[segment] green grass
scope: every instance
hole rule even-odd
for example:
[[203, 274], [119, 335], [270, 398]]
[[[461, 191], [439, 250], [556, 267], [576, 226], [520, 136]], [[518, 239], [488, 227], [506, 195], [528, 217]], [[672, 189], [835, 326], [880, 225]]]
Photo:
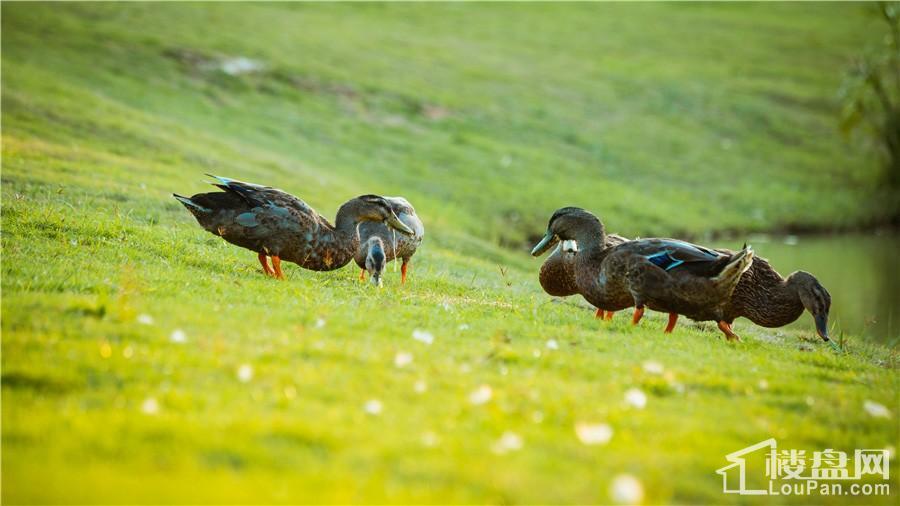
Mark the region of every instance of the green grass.
[[[3, 4], [2, 331], [2, 500], [7, 503], [382, 502], [606, 503], [613, 475], [627, 472], [642, 481], [648, 503], [755, 502], [720, 493], [724, 454], [773, 436], [785, 447], [811, 450], [897, 447], [900, 381], [897, 352], [851, 338], [843, 356], [802, 334], [737, 325], [746, 342], [729, 346], [712, 326], [683, 324], [668, 337], [658, 314], [633, 329], [624, 315], [604, 324], [576, 302], [553, 303], [536, 284], [537, 266], [521, 246], [543, 230], [551, 211], [575, 203], [599, 212], [611, 229], [628, 234], [700, 235], [710, 231], [857, 225], [880, 220], [891, 197], [877, 191], [878, 169], [837, 137], [834, 120], [839, 71], [857, 47], [877, 37], [860, 7], [843, 5], [615, 5]], [[201, 229], [169, 194], [201, 192], [204, 171], [274, 185], [299, 195], [329, 217], [351, 196], [371, 192], [409, 197], [426, 223], [427, 236], [403, 288], [393, 270], [381, 291], [355, 281], [355, 268], [317, 274], [288, 265], [286, 283], [263, 278], [252, 253], [229, 246]], [[213, 69], [218, 58], [240, 55], [263, 61], [266, 72], [235, 77]], [[580, 422], [608, 423], [615, 433], [607, 445], [585, 446], [574, 433]], [[814, 502], [894, 503], [900, 472], [894, 458], [891, 497], [818, 498]], [[522, 449], [499, 455], [491, 448], [507, 430], [522, 437]], [[648, 394], [646, 409], [635, 409], [622, 400], [631, 387]], [[867, 399], [887, 406], [893, 417], [875, 419], [862, 408]], [[473, 406], [469, 394], [489, 384], [494, 398]], [[436, 336], [430, 346], [411, 338], [417, 328]], [[412, 353], [413, 363], [401, 368], [393, 363], [397, 352]], [[383, 403], [380, 415], [367, 414], [363, 405], [374, 398]], [[662, 376], [643, 370], [646, 360], [664, 364]], [[242, 383], [236, 371], [251, 365], [253, 378]], [[184, 344], [169, 340], [176, 328], [186, 332]]]

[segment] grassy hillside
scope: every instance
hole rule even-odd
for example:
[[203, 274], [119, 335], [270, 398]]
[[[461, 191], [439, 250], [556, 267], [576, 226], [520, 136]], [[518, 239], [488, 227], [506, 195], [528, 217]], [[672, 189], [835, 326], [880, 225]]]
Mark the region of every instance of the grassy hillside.
[[[897, 447], [900, 381], [897, 352], [849, 340], [846, 355], [836, 355], [811, 335], [736, 325], [744, 344], [726, 345], [711, 326], [684, 324], [667, 337], [657, 315], [633, 329], [622, 314], [612, 323], [597, 322], [578, 302], [553, 303], [536, 284], [537, 262], [520, 249], [560, 205], [579, 204], [599, 212], [611, 229], [630, 234], [702, 234], [711, 230], [858, 224], [879, 218], [875, 165], [841, 143], [833, 123], [839, 72], [857, 46], [875, 36], [859, 7], [843, 5], [614, 5], [2, 4], [2, 389], [3, 502], [162, 502], [610, 502], [615, 475], [628, 474], [640, 482], [645, 502], [728, 502], [716, 473], [727, 453], [773, 436], [785, 447], [812, 450]], [[273, 185], [297, 194], [329, 217], [349, 197], [370, 192], [409, 197], [426, 223], [427, 235], [404, 288], [392, 272], [381, 291], [357, 282], [355, 268], [317, 274], [288, 265], [286, 283], [263, 278], [253, 255], [205, 233], [169, 194], [205, 191], [204, 171]], [[893, 459], [893, 497], [817, 498], [816, 502], [895, 503], [900, 470]], [[587, 446], [575, 429], [604, 424], [613, 430], [609, 442]], [[230, 76], [222, 67], [240, 56], [261, 63], [259, 71]], [[868, 400], [888, 407], [887, 418], [863, 409]], [[431, 345], [412, 336], [432, 334]]]

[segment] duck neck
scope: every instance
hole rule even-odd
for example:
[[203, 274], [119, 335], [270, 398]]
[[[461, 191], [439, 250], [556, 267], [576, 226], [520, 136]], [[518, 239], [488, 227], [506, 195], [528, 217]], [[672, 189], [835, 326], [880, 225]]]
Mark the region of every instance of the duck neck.
[[751, 268], [741, 279], [735, 289], [732, 296], [732, 303], [737, 305], [743, 314], [737, 315], [746, 317], [758, 325], [769, 327], [780, 327], [796, 320], [802, 314], [804, 307], [796, 286], [792, 283], [790, 278], [784, 279], [762, 259], [754, 258]]
[[583, 264], [599, 265], [599, 261], [607, 254], [605, 228], [599, 220], [594, 219], [592, 220], [587, 220], [576, 229], [572, 235], [578, 246], [579, 252], [576, 256]]
[[334, 227], [327, 231], [323, 231], [323, 234], [331, 235], [330, 241], [325, 241], [331, 245], [330, 252], [333, 263], [337, 266], [342, 266], [348, 263], [352, 259], [354, 254], [359, 249], [360, 241], [358, 226], [361, 221], [359, 217], [360, 215], [359, 203], [353, 200], [341, 206], [337, 213]]

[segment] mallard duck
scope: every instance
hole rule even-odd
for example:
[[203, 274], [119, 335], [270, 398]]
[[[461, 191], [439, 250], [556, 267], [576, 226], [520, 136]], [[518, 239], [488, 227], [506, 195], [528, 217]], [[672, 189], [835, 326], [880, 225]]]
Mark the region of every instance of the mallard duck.
[[[258, 253], [258, 258], [265, 274], [282, 279], [281, 260], [295, 263], [304, 268], [317, 271], [334, 270], [345, 265], [351, 260], [359, 245], [357, 227], [360, 223], [371, 222], [385, 223], [403, 234], [414, 233], [393, 212], [389, 203], [382, 197], [374, 195], [363, 195], [349, 201], [339, 208], [334, 226], [299, 198], [275, 188], [209, 175], [218, 181], [213, 185], [225, 191], [196, 194], [190, 197], [173, 194], [194, 216], [202, 227], [230, 243]], [[272, 258], [272, 268], [268, 267], [267, 256]]]
[[[539, 281], [545, 292], [552, 296], [563, 297], [579, 294], [575, 278], [574, 258], [578, 251], [577, 242], [573, 240], [561, 241], [557, 239], [552, 242], [558, 245], [542, 265], [539, 274]], [[606, 240], [607, 248], [627, 241], [627, 239], [617, 234], [608, 234]], [[597, 308], [596, 317], [609, 320], [614, 316], [612, 311], [607, 312]]]
[[407, 226], [412, 232], [411, 234], [398, 236], [392, 230], [380, 223], [362, 223], [359, 227], [359, 232], [362, 243], [354, 255], [354, 259], [361, 270], [360, 279], [363, 279], [366, 272], [373, 272], [367, 268], [367, 260], [369, 252], [368, 239], [375, 237], [380, 238], [382, 247], [386, 260], [378, 272], [380, 281], [385, 264], [397, 258], [402, 258], [401, 271], [401, 284], [405, 283], [410, 261], [424, 237], [424, 225], [417, 215], [414, 208], [404, 197], [385, 197], [391, 208], [401, 222]]
[[575, 282], [579, 293], [589, 302], [602, 311], [618, 311], [632, 306], [636, 308], [632, 323], [638, 324], [646, 307], [671, 314], [667, 331], [674, 327], [678, 314], [688, 314], [705, 307], [722, 304], [731, 294], [744, 271], [749, 267], [754, 254], [749, 247], [735, 254], [729, 255], [679, 240], [654, 238], [630, 241], [610, 247], [606, 245], [607, 238], [603, 224], [596, 216], [580, 208], [568, 207], [557, 210], [551, 217], [545, 237], [532, 249], [532, 255], [538, 256], [545, 252], [555, 240], [575, 240], [579, 250], [574, 259]]

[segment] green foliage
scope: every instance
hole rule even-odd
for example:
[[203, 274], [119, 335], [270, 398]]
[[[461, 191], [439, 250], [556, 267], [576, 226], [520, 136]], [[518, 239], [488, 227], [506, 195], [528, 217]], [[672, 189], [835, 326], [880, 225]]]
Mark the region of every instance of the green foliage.
[[900, 2], [879, 2], [876, 10], [879, 18], [883, 20], [887, 29], [883, 42], [858, 59], [848, 76], [842, 89], [844, 104], [841, 120], [841, 129], [847, 135], [855, 129], [864, 128], [871, 138], [884, 159], [885, 179], [889, 185], [895, 188], [900, 187]]
[[[726, 503], [717, 474], [725, 454], [771, 436], [794, 448], [880, 448], [897, 443], [898, 354], [847, 336], [846, 355], [837, 355], [806, 331], [789, 332], [735, 325], [746, 343], [729, 346], [710, 325], [681, 324], [673, 335], [662, 335], [663, 319], [652, 314], [636, 329], [623, 314], [604, 324], [576, 301], [551, 302], [536, 284], [537, 260], [497, 244], [520, 245], [542, 231], [553, 208], [580, 203], [601, 213], [614, 231], [641, 234], [859, 223], [878, 211], [860, 204], [877, 180], [877, 169], [838, 147], [832, 127], [832, 66], [867, 37], [856, 6], [748, 5], [231, 4], [3, 4], [2, 345], [2, 498], [5, 503], [397, 502], [608, 503], [612, 476], [626, 472], [641, 480], [648, 503]], [[202, 231], [170, 192], [202, 192], [204, 171], [283, 187], [330, 216], [350, 196], [371, 192], [409, 197], [427, 224], [427, 236], [403, 288], [391, 265], [382, 291], [357, 282], [354, 268], [318, 274], [286, 265], [287, 282], [263, 278], [253, 255]], [[586, 446], [575, 435], [575, 425], [606, 422], [614, 432], [607, 445]], [[264, 63], [264, 70], [230, 76], [220, 65], [238, 55]], [[520, 435], [523, 448], [505, 453], [493, 451], [506, 431]], [[823, 503], [895, 503], [891, 497], [820, 498]], [[862, 408], [866, 400], [886, 405], [894, 418], [874, 418]], [[632, 387], [649, 397], [643, 410], [623, 402]], [[492, 387], [492, 399], [476, 406], [469, 396], [483, 384]], [[431, 346], [411, 338], [416, 329], [434, 334]], [[412, 364], [394, 365], [398, 353], [411, 353]], [[378, 415], [365, 412], [372, 399], [383, 407]]]

